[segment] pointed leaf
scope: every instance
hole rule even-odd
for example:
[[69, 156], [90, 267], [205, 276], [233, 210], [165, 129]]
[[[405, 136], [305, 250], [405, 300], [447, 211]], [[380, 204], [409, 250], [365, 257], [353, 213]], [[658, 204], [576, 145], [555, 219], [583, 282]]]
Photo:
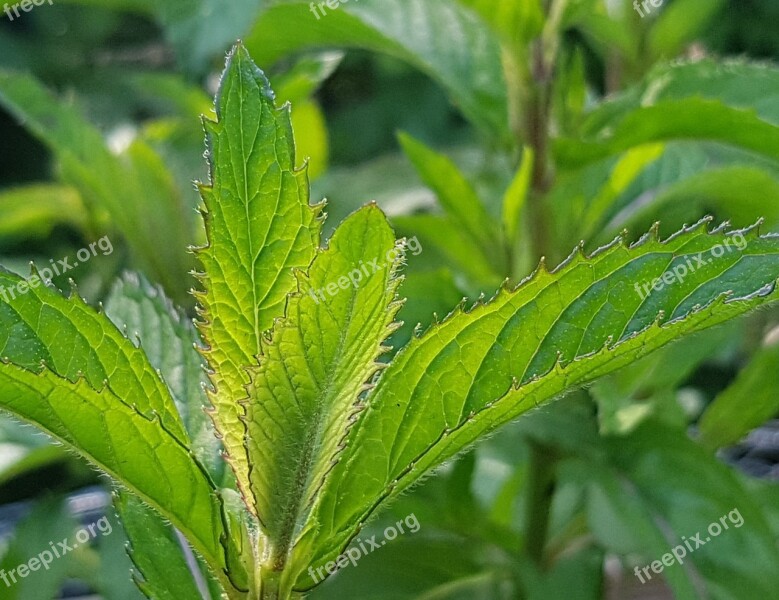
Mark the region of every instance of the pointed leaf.
[[[313, 514], [320, 528], [300, 544], [301, 552], [317, 552], [316, 565], [336, 555], [384, 499], [401, 493], [426, 473], [485, 434], [539, 404], [627, 364], [681, 336], [728, 320], [776, 298], [775, 283], [779, 273], [779, 235], [758, 236], [756, 232], [708, 233], [703, 222], [663, 242], [649, 235], [630, 248], [619, 240], [588, 259], [578, 252], [551, 274], [542, 267], [515, 291], [502, 290], [490, 303], [455, 314], [404, 349], [384, 373], [367, 401], [368, 409], [348, 439], [348, 445]], [[702, 264], [642, 298], [640, 283], [680, 272], [679, 264], [696, 264], [699, 256]], [[302, 589], [311, 584], [305, 579], [298, 583]]]
[[257, 503], [257, 513], [273, 545], [274, 561], [284, 561], [286, 551], [304, 523], [308, 508], [332, 467], [349, 427], [362, 407], [361, 395], [380, 367], [377, 360], [384, 350], [382, 343], [396, 328], [392, 321], [400, 305], [393, 300], [400, 281], [395, 274], [402, 252], [385, 217], [375, 205], [369, 205], [348, 218], [335, 232], [327, 250], [318, 254], [307, 277], [299, 275], [299, 292], [291, 296], [286, 316], [278, 321], [253, 377], [247, 409], [248, 435], [252, 490]]
[[198, 294], [203, 321], [199, 326], [208, 346], [205, 356], [213, 373], [211, 377], [214, 389], [210, 394], [214, 420], [242, 491], [249, 493], [248, 465], [244, 443], [245, 427], [240, 418], [244, 413], [238, 401], [246, 397], [244, 386], [250, 382], [247, 370], [262, 353], [262, 335], [283, 312], [286, 295], [294, 289], [293, 268], [307, 269], [313, 258], [319, 235], [318, 209], [308, 207], [309, 189], [305, 170], [295, 170], [295, 153], [288, 106], [277, 110], [267, 79], [252, 62], [246, 50], [239, 44], [230, 56], [217, 99], [217, 122], [206, 121], [211, 171], [211, 186], [201, 186], [208, 245], [197, 252], [205, 270], [201, 277], [206, 292]]
[[[434, 191], [441, 205], [454, 224], [470, 239], [487, 263], [496, 263], [501, 257], [501, 240], [499, 234], [499, 227], [487, 212], [475, 189], [451, 160], [444, 155], [434, 151], [405, 133], [400, 133], [399, 138], [402, 148], [413, 164], [424, 183]], [[499, 273], [503, 272], [499, 263], [494, 269]]]
[[601, 135], [596, 139], [559, 139], [554, 142], [554, 151], [560, 164], [569, 168], [579, 167], [647, 143], [675, 140], [705, 140], [721, 142], [757, 153], [779, 162], [779, 127], [763, 120], [753, 111], [733, 108], [716, 101], [697, 98], [688, 98], [681, 100], [667, 100], [654, 105], [635, 109], [616, 123], [610, 123], [608, 135]]
[[717, 396], [701, 417], [699, 428], [703, 444], [713, 449], [736, 443], [750, 431], [779, 414], [779, 396], [777, 392], [779, 385], [779, 342], [774, 338], [757, 351], [749, 363], [738, 375], [734, 382]]

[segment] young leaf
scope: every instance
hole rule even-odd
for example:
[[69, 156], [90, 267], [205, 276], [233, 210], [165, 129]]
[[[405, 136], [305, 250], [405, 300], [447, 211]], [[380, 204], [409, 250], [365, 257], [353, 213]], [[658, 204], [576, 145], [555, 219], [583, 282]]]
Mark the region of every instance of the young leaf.
[[333, 466], [349, 427], [362, 407], [361, 396], [380, 367], [377, 360], [384, 350], [381, 343], [398, 327], [392, 322], [400, 304], [394, 301], [399, 281], [396, 275], [402, 248], [396, 245], [394, 235], [381, 211], [374, 205], [369, 205], [348, 218], [335, 232], [326, 251], [319, 253], [307, 276], [299, 275], [299, 291], [291, 296], [285, 317], [277, 322], [272, 332], [272, 341], [265, 345], [259, 368], [254, 369], [247, 408], [248, 446], [252, 491], [264, 533], [270, 538], [272, 567], [281, 570], [294, 537], [305, 527], [308, 508]]
[[[368, 409], [350, 435], [347, 448], [320, 496], [312, 516], [320, 527], [300, 544], [300, 553], [315, 552], [316, 565], [335, 556], [385, 498], [395, 497], [435, 467], [490, 431], [543, 402], [616, 369], [684, 335], [721, 323], [778, 297], [774, 285], [779, 274], [779, 236], [737, 232], [730, 237], [721, 230], [709, 234], [703, 221], [663, 242], [650, 234], [629, 248], [621, 239], [587, 259], [579, 250], [551, 274], [542, 266], [515, 291], [502, 290], [490, 303], [456, 313], [405, 348], [383, 374], [367, 401]], [[664, 284], [643, 295], [642, 283], [659, 281]], [[305, 578], [297, 583], [302, 589], [311, 584]]]
[[122, 397], [124, 402], [139, 414], [151, 420], [158, 414], [167, 432], [180, 444], [188, 445], [189, 439], [167, 386], [155, 373], [145, 354], [120, 333], [105, 315], [99, 314], [83, 302], [75, 291], [69, 300], [42, 283], [43, 274], [52, 270], [43, 268], [26, 281], [9, 273], [0, 272], [0, 285], [4, 302], [0, 300], [0, 357], [32, 371], [40, 371], [42, 364], [62, 378], [74, 382], [83, 377], [93, 389], [99, 389], [105, 384]]
[[217, 122], [206, 121], [211, 173], [211, 186], [201, 185], [208, 246], [196, 250], [205, 271], [200, 275], [205, 291], [196, 294], [201, 306], [202, 322], [198, 325], [208, 345], [205, 355], [212, 371], [211, 379], [214, 388], [209, 394], [213, 407], [213, 419], [241, 488], [248, 498], [249, 490], [248, 462], [244, 445], [245, 428], [240, 400], [246, 397], [244, 386], [251, 382], [246, 368], [255, 365], [263, 350], [262, 335], [283, 312], [286, 297], [294, 288], [293, 268], [307, 269], [313, 259], [319, 236], [318, 208], [308, 206], [309, 190], [305, 169], [296, 170], [294, 147], [288, 106], [277, 110], [267, 79], [252, 62], [246, 50], [239, 44], [230, 55], [217, 99]]
[[216, 570], [224, 568], [220, 538], [223, 534], [220, 506], [212, 485], [202, 469], [192, 458], [189, 450], [171, 435], [157, 417], [148, 418], [118, 397], [109, 386], [97, 392], [83, 378], [73, 383], [48, 370], [36, 374], [15, 365], [6, 363], [0, 366], [0, 407], [33, 424], [77, 452], [158, 510], [180, 529]]
[[75, 294], [68, 300], [52, 289], [31, 278], [24, 293], [20, 291], [21, 278], [0, 272], [5, 302], [0, 302], [0, 354], [5, 363], [0, 366], [0, 406], [37, 426], [74, 449], [158, 510], [185, 532], [215, 570], [225, 567], [220, 542], [223, 532], [220, 506], [210, 479], [200, 464], [193, 459], [188, 436], [166, 384], [155, 371], [144, 352], [121, 334], [105, 315], [97, 314]]

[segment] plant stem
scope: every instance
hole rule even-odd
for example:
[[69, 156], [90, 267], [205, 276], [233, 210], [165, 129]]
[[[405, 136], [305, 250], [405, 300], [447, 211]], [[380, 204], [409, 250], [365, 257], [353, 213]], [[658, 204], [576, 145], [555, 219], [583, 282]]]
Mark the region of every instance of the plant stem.
[[528, 480], [528, 494], [526, 514], [526, 533], [525, 548], [528, 555], [539, 568], [544, 568], [544, 554], [552, 501], [556, 485], [555, 469], [557, 458], [553, 450], [534, 440], [530, 440], [530, 458]]

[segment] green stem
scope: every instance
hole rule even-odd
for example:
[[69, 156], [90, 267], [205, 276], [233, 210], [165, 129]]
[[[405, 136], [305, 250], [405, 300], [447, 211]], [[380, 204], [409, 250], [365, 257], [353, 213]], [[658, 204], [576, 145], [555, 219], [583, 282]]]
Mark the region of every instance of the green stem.
[[557, 458], [553, 450], [535, 441], [530, 440], [530, 458], [528, 480], [528, 499], [526, 513], [526, 535], [525, 548], [528, 555], [539, 568], [543, 568], [546, 541], [551, 510], [551, 505], [556, 485], [555, 469]]

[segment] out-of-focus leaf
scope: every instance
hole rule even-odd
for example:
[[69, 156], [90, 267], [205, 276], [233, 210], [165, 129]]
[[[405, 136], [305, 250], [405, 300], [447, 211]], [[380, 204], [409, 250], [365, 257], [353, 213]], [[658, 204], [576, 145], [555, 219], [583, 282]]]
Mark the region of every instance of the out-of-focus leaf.
[[623, 152], [647, 143], [686, 139], [717, 141], [751, 151], [779, 162], [779, 127], [762, 120], [752, 111], [736, 109], [715, 101], [698, 98], [689, 98], [682, 100], [669, 100], [633, 110], [597, 139], [557, 139], [554, 144], [555, 154], [562, 165], [569, 167], [582, 166], [600, 159]]
[[715, 398], [714, 402], [709, 406], [699, 422], [701, 440], [705, 446], [714, 449], [737, 442], [750, 431], [779, 414], [779, 341], [772, 339], [767, 345], [759, 349], [731, 385]]
[[[680, 600], [710, 597], [737, 600], [747, 597], [770, 597], [779, 582], [779, 552], [759, 504], [751, 498], [734, 473], [686, 436], [685, 432], [647, 422], [629, 436], [609, 438], [607, 442], [609, 466], [583, 461], [580, 469], [593, 479], [590, 525], [601, 544], [620, 553], [639, 554], [647, 567], [653, 561], [659, 561], [675, 547], [684, 552], [683, 563], [664, 567], [663, 576]], [[604, 480], [601, 476], [608, 477], [611, 486], [597, 490]], [[700, 544], [692, 539], [700, 532]], [[621, 536], [612, 535], [618, 526]], [[659, 575], [650, 570], [653, 579]], [[685, 539], [691, 544], [685, 549]]]
[[686, 45], [695, 41], [701, 33], [705, 32], [713, 20], [722, 14], [722, 9], [726, 4], [725, 0], [677, 0], [671, 2], [660, 11], [657, 20], [652, 26], [649, 33], [649, 48], [654, 57], [670, 59], [674, 58]]
[[539, 0], [459, 0], [462, 4], [471, 8], [478, 14], [508, 43], [522, 46], [541, 33], [545, 20], [543, 8]]
[[309, 2], [294, 0], [274, 5], [264, 12], [246, 43], [259, 65], [268, 66], [283, 56], [305, 48], [320, 47], [357, 47], [388, 54], [406, 61], [418, 68], [443, 85], [451, 95], [455, 103], [469, 119], [503, 141], [507, 139], [507, 112], [499, 46], [489, 28], [478, 16], [459, 4], [448, 0], [363, 0], [340, 4], [336, 10], [327, 9], [326, 15], [317, 17], [312, 11]]
[[414, 165], [422, 181], [435, 192], [439, 202], [453, 225], [470, 239], [471, 245], [480, 252], [484, 262], [495, 265], [494, 271], [498, 273], [505, 272], [504, 259], [498, 225], [487, 212], [475, 189], [451, 160], [444, 155], [434, 151], [405, 133], [400, 133], [399, 140], [404, 151]]
[[59, 224], [83, 230], [87, 227], [88, 217], [77, 191], [67, 186], [43, 184], [34, 184], [6, 190], [0, 192], [0, 211], [2, 215], [0, 222], [0, 249], [19, 241], [47, 237], [55, 226]]
[[186, 209], [180, 192], [159, 156], [143, 142], [135, 140], [120, 157], [110, 152], [100, 132], [82, 118], [74, 108], [54, 99], [42, 85], [30, 76], [9, 72], [0, 72], [0, 102], [54, 152], [61, 165], [63, 179], [77, 189], [91, 213], [92, 229], [103, 229], [106, 221], [101, 217], [107, 212], [114, 226], [118, 228], [131, 246], [134, 256], [147, 271], [164, 284], [171, 295], [186, 300], [187, 278], [193, 261], [186, 251], [194, 219]]
[[[52, 499], [39, 503], [29, 515], [17, 525], [14, 537], [0, 561], [0, 568], [6, 579], [0, 588], [3, 600], [50, 600], [59, 596], [60, 589], [66, 578], [74, 554], [66, 554], [57, 558], [52, 551], [51, 544], [57, 549], [57, 543], [67, 539], [72, 547], [75, 524], [68, 512], [66, 503], [59, 499]], [[38, 559], [38, 568], [34, 571], [29, 571], [25, 579], [15, 573], [15, 583], [10, 572], [17, 569], [20, 565], [28, 564], [31, 559]], [[48, 568], [43, 567], [42, 558], [48, 562]], [[46, 551], [48, 556], [39, 556]]]

